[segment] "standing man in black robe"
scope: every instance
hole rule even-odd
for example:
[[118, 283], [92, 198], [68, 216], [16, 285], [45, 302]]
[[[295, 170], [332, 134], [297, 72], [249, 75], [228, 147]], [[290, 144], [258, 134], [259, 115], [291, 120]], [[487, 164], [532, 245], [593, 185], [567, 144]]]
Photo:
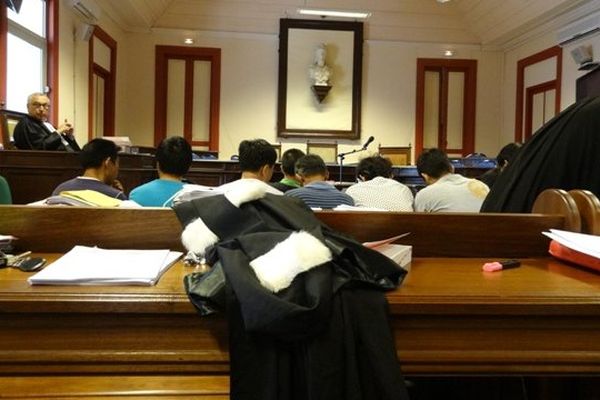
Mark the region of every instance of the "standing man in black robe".
[[44, 150], [75, 151], [81, 151], [73, 135], [73, 126], [67, 120], [56, 129], [47, 121], [50, 107], [50, 100], [44, 93], [34, 93], [28, 96], [27, 106], [28, 112], [28, 116], [24, 117], [15, 127], [13, 134], [15, 145], [18, 149], [31, 150]]

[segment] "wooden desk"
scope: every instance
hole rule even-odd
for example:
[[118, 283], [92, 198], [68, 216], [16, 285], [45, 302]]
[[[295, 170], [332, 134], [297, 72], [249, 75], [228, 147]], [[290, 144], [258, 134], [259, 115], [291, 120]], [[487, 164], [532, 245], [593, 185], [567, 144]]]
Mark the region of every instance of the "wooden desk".
[[[164, 395], [177, 393], [190, 396], [226, 395], [228, 364], [226, 325], [220, 316], [203, 318], [195, 314], [183, 291], [181, 280], [190, 271], [179, 263], [170, 269], [155, 287], [29, 287], [25, 280], [26, 274], [14, 269], [0, 270], [0, 383], [2, 395], [35, 393], [42, 381], [44, 393], [59, 396], [74, 391], [88, 394], [145, 391]], [[405, 375], [435, 374], [470, 375], [501, 374], [561, 374], [598, 373], [600, 368], [600, 275], [566, 266], [549, 258], [526, 259], [520, 269], [484, 275], [479, 268], [486, 259], [414, 259], [411, 271], [402, 287], [388, 295], [399, 358]], [[52, 261], [57, 255], [43, 254]]]
[[[403, 286], [388, 295], [398, 354], [404, 373], [410, 376], [437, 375], [555, 375], [594, 374], [600, 372], [600, 274], [567, 266], [546, 256], [547, 239], [538, 232], [552, 227], [561, 228], [565, 218], [555, 215], [484, 214], [346, 213], [323, 212], [316, 215], [339, 231], [379, 239], [393, 233], [412, 231], [406, 242], [413, 244], [415, 257]], [[30, 275], [15, 269], [0, 269], [0, 395], [36, 399], [46, 396], [95, 396], [99, 398], [138, 394], [148, 398], [170, 397], [220, 399], [228, 396], [227, 328], [222, 316], [198, 317], [183, 291], [182, 278], [191, 271], [178, 262], [153, 287], [91, 286], [29, 286], [25, 278]], [[120, 210], [116, 209], [0, 206], [0, 232], [19, 235], [21, 243], [51, 260], [76, 242], [119, 247], [176, 247], [181, 230], [173, 212], [167, 209]], [[522, 258], [523, 265], [518, 269], [488, 274], [481, 272], [482, 262], [511, 256]]]

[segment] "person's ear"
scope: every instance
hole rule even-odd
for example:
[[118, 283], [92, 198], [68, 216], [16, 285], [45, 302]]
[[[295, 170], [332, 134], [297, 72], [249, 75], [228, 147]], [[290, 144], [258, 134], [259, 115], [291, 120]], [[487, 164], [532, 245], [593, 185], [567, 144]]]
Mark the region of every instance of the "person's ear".
[[268, 182], [270, 179], [272, 175], [274, 167], [267, 164], [266, 164], [259, 168], [259, 175], [263, 181]]
[[328, 169], [325, 173], [325, 180], [327, 181], [329, 178], [329, 173]]
[[421, 176], [424, 180], [427, 185], [429, 185], [431, 180], [430, 176], [429, 175], [425, 173], [422, 173], [420, 174]]

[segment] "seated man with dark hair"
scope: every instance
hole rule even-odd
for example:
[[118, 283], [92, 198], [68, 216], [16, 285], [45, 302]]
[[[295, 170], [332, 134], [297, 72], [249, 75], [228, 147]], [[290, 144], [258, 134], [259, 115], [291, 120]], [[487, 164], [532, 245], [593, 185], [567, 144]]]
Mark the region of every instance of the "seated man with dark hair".
[[393, 179], [392, 178], [392, 164], [389, 159], [378, 156], [363, 158], [357, 166], [357, 177], [360, 182], [353, 185], [346, 190], [346, 193], [352, 197], [357, 206], [369, 207], [382, 209], [390, 211], [413, 211], [413, 195], [410, 189], [405, 185]]
[[485, 173], [476, 179], [483, 181], [491, 190], [497, 178], [516, 157], [522, 145], [521, 143], [509, 143], [502, 148], [496, 157], [497, 167], [490, 170]]
[[478, 212], [489, 190], [487, 186], [479, 180], [467, 178], [454, 173], [454, 169], [447, 156], [444, 152], [438, 149], [426, 149], [419, 157], [417, 161], [417, 169], [427, 185], [416, 194], [414, 207], [415, 211], [436, 212]]
[[243, 140], [240, 144], [238, 150], [239, 155], [238, 158], [241, 171], [241, 179], [230, 182], [217, 187], [210, 187], [198, 185], [186, 185], [179, 193], [174, 196], [173, 203], [175, 205], [195, 199], [213, 196], [217, 194], [234, 193], [232, 196], [249, 197], [262, 194], [266, 192], [282, 196], [282, 192], [276, 189], [268, 183], [272, 176], [277, 158], [277, 154], [274, 148], [266, 141], [262, 139], [256, 139], [254, 140]]
[[332, 185], [326, 182], [329, 175], [327, 168], [323, 160], [320, 156], [313, 154], [308, 154], [298, 160], [295, 168], [296, 174], [300, 177], [303, 187], [287, 191], [284, 195], [302, 199], [306, 205], [312, 208], [334, 208], [340, 205], [355, 205], [352, 197], [338, 190]]
[[112, 141], [97, 138], [92, 140], [85, 145], [79, 154], [81, 164], [84, 169], [83, 175], [62, 183], [55, 188], [52, 195], [58, 195], [64, 191], [87, 190], [93, 190], [114, 198], [122, 200], [127, 200], [126, 196], [123, 192], [123, 188], [120, 182], [116, 180], [119, 170], [118, 151], [121, 149]]
[[183, 187], [182, 178], [188, 171], [192, 163], [192, 149], [188, 142], [182, 137], [178, 136], [174, 136], [162, 140], [157, 149], [155, 156], [159, 178], [135, 188], [130, 194], [130, 199], [143, 206], [148, 207], [166, 207], [171, 206], [172, 200], [175, 194], [179, 192]]
[[284, 175], [283, 179], [278, 182], [272, 184], [272, 186], [281, 191], [285, 192], [292, 189], [301, 187], [302, 185], [298, 180], [295, 173], [295, 165], [298, 160], [306, 154], [302, 151], [296, 148], [292, 148], [285, 151], [282, 156], [281, 161], [281, 168]]
[[269, 182], [272, 176], [277, 158], [277, 154], [274, 148], [268, 142], [263, 139], [256, 139], [252, 140], [243, 140], [239, 145], [238, 149], [240, 169], [242, 173], [241, 179], [257, 179], [264, 182]]

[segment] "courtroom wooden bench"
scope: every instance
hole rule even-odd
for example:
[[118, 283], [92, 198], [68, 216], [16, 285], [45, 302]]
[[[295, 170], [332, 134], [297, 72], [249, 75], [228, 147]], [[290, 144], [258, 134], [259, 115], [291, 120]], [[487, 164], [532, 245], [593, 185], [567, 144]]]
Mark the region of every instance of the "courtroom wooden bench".
[[[316, 215], [330, 227], [354, 236], [360, 241], [381, 239], [405, 232], [412, 232], [400, 242], [414, 246], [412, 269], [402, 286], [388, 295], [397, 349], [404, 373], [410, 376], [431, 375], [476, 375], [571, 374], [600, 372], [600, 276], [569, 267], [547, 256], [548, 239], [540, 234], [547, 228], [565, 228], [566, 218], [560, 214], [437, 214], [322, 211]], [[199, 318], [183, 291], [182, 278], [192, 271], [178, 262], [152, 287], [29, 287], [22, 272], [13, 268], [0, 271], [0, 398], [78, 397], [103, 398], [134, 396], [146, 398], [166, 397], [220, 399], [228, 397], [227, 325], [221, 316]], [[0, 233], [18, 235], [20, 245], [52, 260], [77, 243], [111, 248], [161, 248], [182, 249], [179, 238], [182, 229], [172, 209], [110, 209], [15, 206], [0, 206]], [[481, 264], [494, 258], [522, 257], [523, 267], [506, 273], [482, 276]]]
[[[548, 241], [540, 232], [553, 228], [565, 228], [565, 216], [558, 214], [506, 214], [379, 212], [347, 211], [320, 211], [315, 214], [327, 225], [334, 229], [352, 236], [361, 242], [386, 238], [407, 232], [411, 233], [400, 242], [413, 246], [413, 256], [418, 257], [466, 257], [470, 256], [489, 257], [496, 256], [511, 257], [546, 256]], [[109, 209], [103, 208], [23, 206], [9, 206], [0, 206], [0, 232], [19, 237], [19, 247], [40, 252], [65, 252], [77, 244], [113, 248], [143, 248], [147, 249], [168, 248], [175, 250], [183, 250], [180, 240], [182, 228], [172, 209]]]

